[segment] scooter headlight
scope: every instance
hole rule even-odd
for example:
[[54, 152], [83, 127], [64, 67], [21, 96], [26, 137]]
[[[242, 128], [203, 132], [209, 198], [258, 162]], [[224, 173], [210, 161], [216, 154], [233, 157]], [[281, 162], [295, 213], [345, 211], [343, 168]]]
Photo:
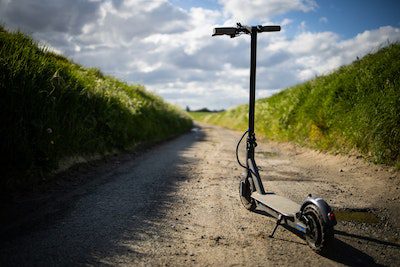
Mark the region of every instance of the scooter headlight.
[[336, 218], [334, 212], [332, 211], [333, 212], [329, 212], [328, 215], [328, 219], [331, 221], [336, 221]]

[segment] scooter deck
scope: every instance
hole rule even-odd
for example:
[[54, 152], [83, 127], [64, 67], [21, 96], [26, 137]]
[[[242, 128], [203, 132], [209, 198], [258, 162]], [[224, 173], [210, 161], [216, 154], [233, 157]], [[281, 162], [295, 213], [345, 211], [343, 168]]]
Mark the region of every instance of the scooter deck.
[[251, 197], [266, 206], [280, 214], [287, 217], [291, 217], [295, 216], [296, 213], [300, 211], [300, 205], [293, 201], [284, 197], [277, 195], [274, 193], [259, 194], [258, 192], [252, 192]]

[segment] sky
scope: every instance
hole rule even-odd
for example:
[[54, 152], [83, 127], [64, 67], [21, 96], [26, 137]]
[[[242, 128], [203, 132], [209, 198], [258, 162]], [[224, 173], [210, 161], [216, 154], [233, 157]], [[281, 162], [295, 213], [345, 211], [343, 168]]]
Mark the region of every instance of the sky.
[[247, 34], [232, 39], [227, 36], [211, 37], [214, 27], [233, 27], [238, 22], [250, 25], [281, 25], [281, 32], [262, 33], [258, 35], [257, 66], [257, 98], [266, 97], [289, 87], [321, 75], [328, 74], [343, 65], [347, 64], [392, 42], [400, 41], [400, 1], [388, 0], [202, 0], [0, 0], [0, 23], [12, 30], [17, 29], [29, 34], [42, 45], [87, 67], [95, 67], [101, 69], [103, 73], [114, 76], [132, 84], [142, 84], [168, 101], [183, 107], [189, 106], [192, 110], [207, 107], [211, 109], [224, 109], [248, 102], [250, 38]]

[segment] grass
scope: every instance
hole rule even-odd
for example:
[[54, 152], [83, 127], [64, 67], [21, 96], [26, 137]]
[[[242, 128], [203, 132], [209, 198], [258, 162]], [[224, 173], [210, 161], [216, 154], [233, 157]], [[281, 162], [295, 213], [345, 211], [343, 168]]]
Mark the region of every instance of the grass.
[[[317, 78], [282, 91], [268, 98], [261, 99], [256, 102], [256, 132], [267, 138], [278, 141], [289, 141], [320, 150], [347, 153], [354, 151], [377, 163], [383, 163], [400, 167], [400, 44], [395, 43], [383, 48], [378, 51], [339, 69], [331, 74]], [[248, 105], [242, 105], [218, 114], [202, 115], [190, 114], [194, 119], [234, 129], [247, 129]]]
[[193, 122], [184, 112], [165, 102], [159, 97], [149, 92], [141, 85], [129, 85], [112, 77], [102, 74], [100, 70], [92, 68], [84, 68], [62, 56], [48, 51], [44, 48], [39, 48], [37, 43], [27, 36], [19, 32], [9, 32], [0, 26], [0, 136], [2, 184], [26, 183], [28, 178], [40, 174], [46, 174], [56, 169], [60, 161], [71, 156], [104, 153], [114, 150], [130, 149], [138, 144], [156, 142], [184, 132], [191, 128]]
[[191, 112], [190, 111], [188, 112], [190, 116], [193, 120], [201, 121], [207, 116], [211, 114], [215, 114], [218, 112], [199, 112], [197, 111]]

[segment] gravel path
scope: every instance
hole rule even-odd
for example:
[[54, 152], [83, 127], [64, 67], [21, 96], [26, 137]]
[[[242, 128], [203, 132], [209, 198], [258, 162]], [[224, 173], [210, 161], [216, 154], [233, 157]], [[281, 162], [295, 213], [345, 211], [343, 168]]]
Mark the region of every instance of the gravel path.
[[302, 266], [328, 266], [345, 265], [356, 266], [379, 265], [400, 266], [400, 207], [399, 200], [400, 173], [392, 169], [368, 164], [354, 156], [348, 157], [328, 155], [288, 144], [280, 144], [269, 142], [259, 142], [256, 155], [266, 189], [280, 194], [300, 203], [309, 192], [322, 196], [337, 210], [341, 220], [337, 225], [334, 246], [328, 256], [317, 255], [308, 247], [303, 239], [283, 227], [279, 227], [273, 239], [268, 237], [276, 221], [257, 212], [249, 212], [241, 206], [238, 194], [238, 184], [242, 170], [236, 163], [234, 149], [240, 133], [216, 127], [203, 125], [185, 135], [160, 145], [132, 158], [126, 155], [91, 170], [83, 176], [91, 182], [83, 182], [77, 189], [52, 196], [52, 202], [28, 213], [12, 227], [4, 228], [1, 236], [0, 253], [0, 266], [96, 265], [145, 266], [267, 266], [271, 265]]

